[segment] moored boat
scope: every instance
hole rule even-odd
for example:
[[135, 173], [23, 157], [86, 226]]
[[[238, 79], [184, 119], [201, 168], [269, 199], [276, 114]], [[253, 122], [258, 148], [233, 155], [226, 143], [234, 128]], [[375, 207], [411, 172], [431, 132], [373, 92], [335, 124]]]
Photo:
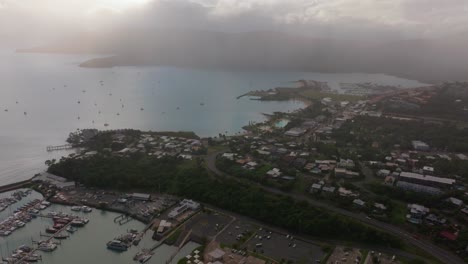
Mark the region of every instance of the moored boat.
[[112, 250], [122, 252], [127, 250], [128, 248], [128, 246], [124, 243], [121, 241], [117, 240], [114, 240], [110, 241], [106, 244], [107, 248]]

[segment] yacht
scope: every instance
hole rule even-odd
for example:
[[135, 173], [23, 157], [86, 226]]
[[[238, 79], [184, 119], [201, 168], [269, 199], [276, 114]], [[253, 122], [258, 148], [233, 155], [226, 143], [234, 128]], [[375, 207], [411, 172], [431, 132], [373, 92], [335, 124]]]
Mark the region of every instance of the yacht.
[[70, 233], [74, 233], [77, 229], [72, 227], [73, 226], [68, 226], [66, 229], [66, 231]]
[[128, 248], [128, 246], [124, 243], [122, 241], [116, 240], [112, 240], [107, 243], [107, 248], [112, 250], [119, 251], [119, 252], [126, 251]]
[[91, 208], [87, 206], [83, 206], [81, 210], [86, 213], [88, 213], [92, 211], [92, 208]]
[[54, 237], [56, 239], [64, 239], [68, 238], [68, 235], [67, 234], [59, 233], [60, 234], [55, 234]]
[[43, 242], [38, 245], [38, 250], [40, 250], [46, 252], [50, 252], [54, 251], [57, 247], [57, 245], [53, 243]]
[[82, 207], [80, 206], [72, 206], [71, 209], [73, 211], [81, 211], [82, 209]]

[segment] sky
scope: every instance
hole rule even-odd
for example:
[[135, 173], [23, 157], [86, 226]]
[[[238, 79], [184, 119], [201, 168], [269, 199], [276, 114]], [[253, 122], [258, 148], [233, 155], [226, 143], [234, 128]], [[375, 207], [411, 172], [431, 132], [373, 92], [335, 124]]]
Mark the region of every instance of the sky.
[[363, 38], [372, 39], [438, 38], [468, 33], [468, 0], [462, 0], [0, 0], [0, 36], [2, 40], [18, 38], [22, 39], [33, 38], [38, 41], [44, 41], [81, 31], [111, 30], [122, 26], [137, 27], [151, 27], [201, 29], [224, 31], [254, 31], [258, 30], [283, 31], [322, 38], [355, 39]]

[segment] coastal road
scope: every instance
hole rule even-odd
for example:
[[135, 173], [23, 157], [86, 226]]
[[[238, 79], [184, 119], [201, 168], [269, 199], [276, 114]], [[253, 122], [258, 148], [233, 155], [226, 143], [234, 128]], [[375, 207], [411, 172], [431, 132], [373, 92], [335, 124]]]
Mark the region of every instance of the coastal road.
[[[312, 199], [306, 195], [286, 192], [271, 187], [267, 187], [257, 183], [252, 182], [251, 184], [268, 192], [280, 195], [288, 196], [298, 201], [305, 201], [316, 207], [331, 211], [338, 214], [346, 216], [374, 227], [387, 232], [425, 251], [439, 260], [443, 263], [457, 264], [461, 264], [465, 263], [462, 259], [448, 251], [441, 248], [427, 241], [418, 239], [414, 237], [409, 233], [402, 229], [393, 225], [372, 219], [362, 214], [352, 212]], [[207, 167], [210, 171], [217, 175], [233, 179], [239, 181], [236, 177], [227, 174], [219, 170], [216, 166], [216, 157], [225, 151], [217, 151], [208, 154], [205, 159]]]

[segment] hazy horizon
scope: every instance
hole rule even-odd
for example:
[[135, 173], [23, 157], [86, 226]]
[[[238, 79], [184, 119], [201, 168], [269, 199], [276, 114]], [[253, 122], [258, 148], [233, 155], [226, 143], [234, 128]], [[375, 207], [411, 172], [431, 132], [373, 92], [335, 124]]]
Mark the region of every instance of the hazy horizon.
[[341, 0], [315, 1], [297, 0], [290, 1], [272, 0], [98, 0], [67, 1], [46, 0], [39, 3], [31, 0], [3, 0], [0, 4], [0, 36], [4, 47], [25, 49], [41, 47], [40, 52], [85, 53], [116, 54], [117, 58], [84, 64], [88, 66], [144, 65], [160, 65], [234, 69], [289, 70], [328, 72], [361, 72], [384, 73], [427, 81], [456, 80], [468, 80], [468, 55], [465, 51], [468, 41], [468, 3], [460, 0], [438, 1], [432, 0], [366, 1]]

